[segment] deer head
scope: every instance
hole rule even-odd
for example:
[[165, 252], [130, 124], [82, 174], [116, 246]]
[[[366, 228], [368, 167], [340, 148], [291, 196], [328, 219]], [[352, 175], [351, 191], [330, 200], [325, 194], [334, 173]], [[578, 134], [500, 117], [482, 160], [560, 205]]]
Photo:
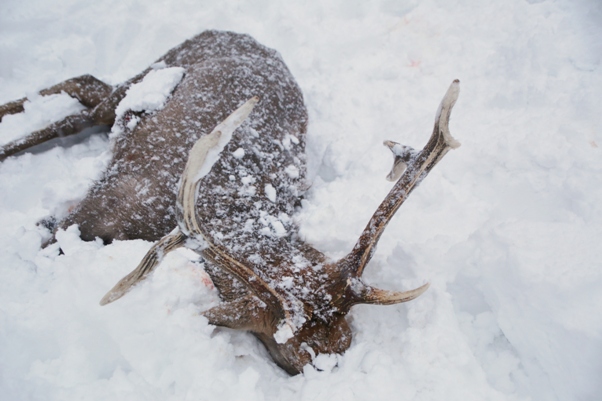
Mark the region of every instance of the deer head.
[[[104, 305], [121, 297], [155, 268], [166, 253], [180, 246], [187, 246], [197, 251], [205, 259], [207, 268], [224, 302], [202, 313], [211, 324], [249, 331], [262, 341], [277, 364], [291, 374], [299, 373], [318, 354], [343, 353], [351, 345], [352, 333], [345, 319], [352, 306], [359, 304], [391, 305], [412, 300], [427, 290], [428, 283], [411, 291], [399, 292], [378, 289], [363, 282], [362, 275], [388, 222], [410, 194], [449, 150], [460, 146], [448, 131], [450, 114], [459, 94], [459, 80], [454, 80], [448, 90], [437, 111], [432, 135], [423, 149], [418, 151], [391, 141], [384, 141], [394, 155], [393, 167], [387, 178], [396, 183], [373, 215], [350, 253], [338, 261], [329, 261], [323, 254], [301, 240], [296, 234], [265, 236], [254, 241], [253, 222], [232, 220], [241, 227], [237, 234], [244, 240], [238, 242], [226, 231], [216, 229], [207, 213], [214, 199], [198, 198], [199, 187], [211, 183], [208, 172], [227, 168], [221, 161], [223, 151], [235, 131], [247, 135], [258, 135], [245, 121], [256, 105], [261, 108], [261, 100], [256, 97], [250, 99], [221, 123], [210, 134], [199, 139], [192, 149], [179, 185], [177, 201], [177, 228], [154, 245], [135, 270], [119, 282], [100, 302]], [[210, 194], [217, 198], [225, 193], [218, 188]], [[212, 182], [214, 186], [227, 185], [222, 182]], [[238, 213], [234, 207], [232, 213]]]

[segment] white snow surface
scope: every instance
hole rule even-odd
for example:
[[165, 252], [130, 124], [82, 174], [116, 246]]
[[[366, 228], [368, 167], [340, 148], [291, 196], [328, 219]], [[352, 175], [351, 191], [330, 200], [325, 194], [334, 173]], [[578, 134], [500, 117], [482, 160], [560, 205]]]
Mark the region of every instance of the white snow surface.
[[273, 363], [259, 342], [248, 334], [210, 326], [198, 313], [220, 302], [200, 264], [187, 251], [172, 252], [151, 277], [120, 300], [104, 308], [97, 305], [102, 295], [135, 266], [152, 244], [142, 241], [118, 241], [108, 246], [80, 241], [76, 226], [57, 236], [64, 255], [54, 246], [40, 251], [41, 240], [48, 234], [35, 223], [48, 215], [64, 215], [103, 171], [110, 146], [105, 135], [92, 135], [79, 143], [11, 157], [0, 164], [0, 400], [563, 400], [598, 400], [602, 391], [602, 120], [599, 108], [602, 85], [602, 5], [596, 0], [540, 0], [474, 1], [457, 0], [293, 1], [278, 3], [261, 0], [188, 1], [146, 1], [4, 0], [0, 17], [0, 104], [26, 96], [66, 79], [88, 73], [114, 85], [144, 70], [169, 49], [207, 28], [244, 32], [280, 52], [303, 91], [310, 114], [307, 152], [312, 186], [296, 219], [307, 241], [334, 259], [348, 253], [370, 216], [392, 185], [385, 178], [393, 158], [381, 142], [388, 139], [421, 149], [430, 134], [437, 105], [453, 78], [461, 79], [461, 94], [451, 116], [450, 131], [464, 146], [449, 152], [392, 219], [366, 272], [365, 281], [383, 288], [407, 290], [430, 280], [431, 288], [415, 301], [395, 306], [357, 306], [348, 317], [355, 337], [345, 355], [320, 356], [300, 375], [289, 377]]

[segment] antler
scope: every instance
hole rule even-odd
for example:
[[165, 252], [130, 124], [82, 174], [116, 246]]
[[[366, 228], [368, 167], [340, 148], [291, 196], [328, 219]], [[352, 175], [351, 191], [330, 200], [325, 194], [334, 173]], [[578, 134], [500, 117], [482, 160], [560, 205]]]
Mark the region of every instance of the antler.
[[[294, 315], [305, 315], [303, 303], [293, 297], [286, 298], [267, 283], [251, 268], [235, 258], [224, 248], [210, 241], [211, 236], [204, 232], [203, 224], [199, 221], [196, 208], [196, 204], [198, 193], [198, 186], [201, 178], [209, 172], [215, 159], [212, 154], [219, 154], [229, 140], [232, 133], [248, 116], [259, 99], [256, 95], [249, 100], [221, 123], [208, 135], [202, 138], [194, 145], [183, 173], [177, 200], [178, 220], [181, 230], [190, 237], [194, 238], [201, 244], [203, 256], [215, 263], [237, 278], [249, 288], [255, 296], [268, 305], [272, 313], [279, 319], [284, 319], [284, 325], [289, 327], [293, 333], [297, 329]], [[239, 314], [238, 308], [233, 308], [230, 312]], [[220, 312], [227, 313], [227, 308]]]
[[[388, 222], [412, 191], [448, 151], [460, 145], [450, 134], [448, 125], [451, 111], [459, 95], [459, 81], [455, 80], [445, 95], [437, 112], [433, 134], [423, 149], [419, 151], [390, 141], [384, 142], [394, 154], [394, 164], [388, 178], [397, 182], [371, 218], [350, 254], [337, 262], [325, 264], [322, 257], [302, 257], [309, 265], [287, 270], [287, 264], [308, 249], [307, 255], [320, 253], [307, 245], [293, 244], [289, 250], [295, 249], [297, 254], [287, 254], [283, 260], [278, 259], [268, 272], [250, 258], [239, 257], [213, 234], [211, 225], [204, 221], [197, 202], [200, 182], [209, 173], [235, 131], [250, 114], [259, 99], [255, 97], [246, 102], [207, 135], [198, 140], [192, 149], [179, 186], [176, 211], [179, 227], [156, 244], [133, 272], [128, 275], [103, 298], [101, 304], [109, 303], [123, 295], [135, 284], [146, 277], [160, 262], [165, 253], [180, 246], [191, 246], [209, 262], [242, 283], [248, 291], [239, 297], [225, 302], [202, 313], [212, 324], [252, 331], [265, 345], [276, 362], [290, 373], [299, 373], [316, 353], [343, 352], [350, 346], [351, 332], [344, 318], [354, 304], [368, 304], [387, 305], [410, 301], [426, 291], [428, 283], [410, 291], [400, 292], [379, 289], [365, 284], [361, 277]], [[292, 290], [281, 279], [283, 274], [297, 274], [303, 287]]]
[[434, 130], [429, 140], [422, 150], [418, 151], [391, 141], [385, 141], [384, 144], [390, 148], [394, 155], [394, 165], [387, 178], [391, 180], [399, 179], [372, 216], [350, 254], [338, 262], [339, 268], [346, 271], [350, 277], [347, 287], [351, 290], [350, 298], [344, 302], [353, 304], [362, 303], [391, 304], [405, 302], [415, 298], [421, 294], [428, 288], [428, 284], [407, 292], [394, 292], [381, 290], [370, 287], [361, 282], [360, 278], [366, 266], [372, 257], [378, 242], [386, 226], [395, 213], [415, 188], [428, 174], [450, 149], [454, 149], [460, 146], [459, 142], [452, 137], [449, 131], [449, 120], [452, 109], [459, 95], [459, 80], [455, 79], [451, 84], [440, 105], [435, 118]]
[[150, 249], [136, 268], [130, 273], [124, 277], [103, 297], [99, 303], [102, 307], [120, 298], [130, 291], [133, 286], [147, 277], [157, 266], [161, 261], [165, 255], [173, 250], [183, 246], [187, 237], [177, 229], [171, 233], [164, 237]]
[[[239, 127], [249, 114], [258, 101], [258, 97], [253, 97], [231, 114], [210, 133], [197, 141], [190, 152], [190, 156], [185, 168], [180, 185], [177, 199], [180, 227], [175, 229], [172, 233], [164, 237], [150, 249], [144, 258], [133, 271], [118, 282], [100, 301], [100, 305], [105, 305], [119, 299], [129, 291], [134, 285], [143, 280], [155, 269], [167, 253], [183, 245], [188, 237], [193, 236], [202, 248], [207, 248], [207, 257], [211, 259], [220, 258], [220, 262], [235, 266], [240, 265], [221, 248], [213, 246], [206, 241], [196, 215], [195, 209], [200, 179], [208, 173], [220, 153], [228, 142], [234, 130]], [[237, 276], [242, 276], [239, 270]], [[279, 303], [272, 301], [275, 305]]]

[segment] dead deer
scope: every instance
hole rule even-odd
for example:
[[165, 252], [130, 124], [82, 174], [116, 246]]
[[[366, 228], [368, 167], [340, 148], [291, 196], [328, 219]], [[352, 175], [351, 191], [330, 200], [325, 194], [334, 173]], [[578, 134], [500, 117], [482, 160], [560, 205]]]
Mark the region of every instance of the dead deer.
[[[333, 261], [301, 239], [292, 217], [305, 187], [305, 159], [304, 150], [307, 115], [299, 89], [285, 65], [275, 52], [263, 47], [248, 36], [214, 31], [203, 33], [168, 52], [159, 62], [185, 68], [184, 77], [163, 109], [149, 114], [131, 112], [121, 121], [115, 121], [115, 109], [129, 87], [142, 80], [148, 70], [113, 90], [90, 76], [69, 81], [45, 91], [50, 94], [63, 90], [81, 100], [88, 110], [32, 135], [25, 145], [13, 144], [3, 149], [5, 156], [63, 131], [71, 133], [91, 124], [121, 124], [121, 133], [115, 141], [113, 161], [102, 179], [95, 184], [78, 209], [58, 225], [79, 224], [84, 240], [100, 236], [103, 240], [139, 238], [158, 241], [133, 271], [119, 282], [100, 302], [105, 305], [119, 298], [151, 273], [169, 251], [184, 246], [200, 253], [223, 302], [201, 314], [212, 324], [251, 332], [264, 344], [275, 362], [290, 374], [297, 374], [319, 354], [343, 353], [351, 344], [352, 334], [345, 318], [355, 304], [389, 305], [408, 301], [420, 296], [429, 285], [403, 292], [381, 290], [362, 282], [362, 275], [388, 222], [414, 189], [449, 150], [460, 145], [449, 133], [449, 117], [459, 93], [459, 80], [452, 82], [439, 107], [432, 136], [421, 151], [389, 141], [384, 141], [394, 154], [394, 165], [387, 178], [396, 183], [373, 215], [350, 253], [338, 261]], [[0, 112], [17, 112], [19, 101], [1, 107]], [[136, 126], [128, 129], [128, 118], [138, 118]]]

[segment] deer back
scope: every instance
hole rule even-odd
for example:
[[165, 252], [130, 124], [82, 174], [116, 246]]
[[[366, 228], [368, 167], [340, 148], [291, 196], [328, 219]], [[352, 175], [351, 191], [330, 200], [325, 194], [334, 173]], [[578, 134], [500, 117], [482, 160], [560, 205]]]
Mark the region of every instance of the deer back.
[[[267, 200], [264, 206], [270, 216], [281, 215], [282, 227], [275, 223], [271, 227], [280, 235], [284, 226], [289, 236], [294, 235], [284, 216], [290, 216], [302, 190], [305, 173], [305, 159], [304, 152], [307, 115], [301, 92], [278, 53], [261, 45], [249, 36], [227, 32], [207, 31], [183, 43], [159, 59], [167, 67], [183, 67], [185, 74], [162, 109], [151, 113], [128, 111], [120, 122], [123, 131], [113, 141], [113, 158], [103, 177], [96, 183], [79, 206], [61, 225], [79, 224], [82, 238], [89, 241], [98, 236], [104, 240], [141, 238], [156, 241], [176, 226], [175, 202], [178, 182], [190, 149], [199, 138], [207, 134], [234, 109], [254, 94], [263, 98], [249, 121], [236, 132], [225, 150], [220, 161], [206, 178], [201, 188], [200, 200], [205, 200], [201, 213], [218, 235], [224, 232], [220, 227], [244, 227], [232, 233], [244, 233], [250, 219], [255, 219], [258, 226], [257, 201]], [[139, 81], [150, 69], [126, 83], [123, 88]], [[135, 117], [140, 120], [132, 130], [128, 128], [128, 120]]]

